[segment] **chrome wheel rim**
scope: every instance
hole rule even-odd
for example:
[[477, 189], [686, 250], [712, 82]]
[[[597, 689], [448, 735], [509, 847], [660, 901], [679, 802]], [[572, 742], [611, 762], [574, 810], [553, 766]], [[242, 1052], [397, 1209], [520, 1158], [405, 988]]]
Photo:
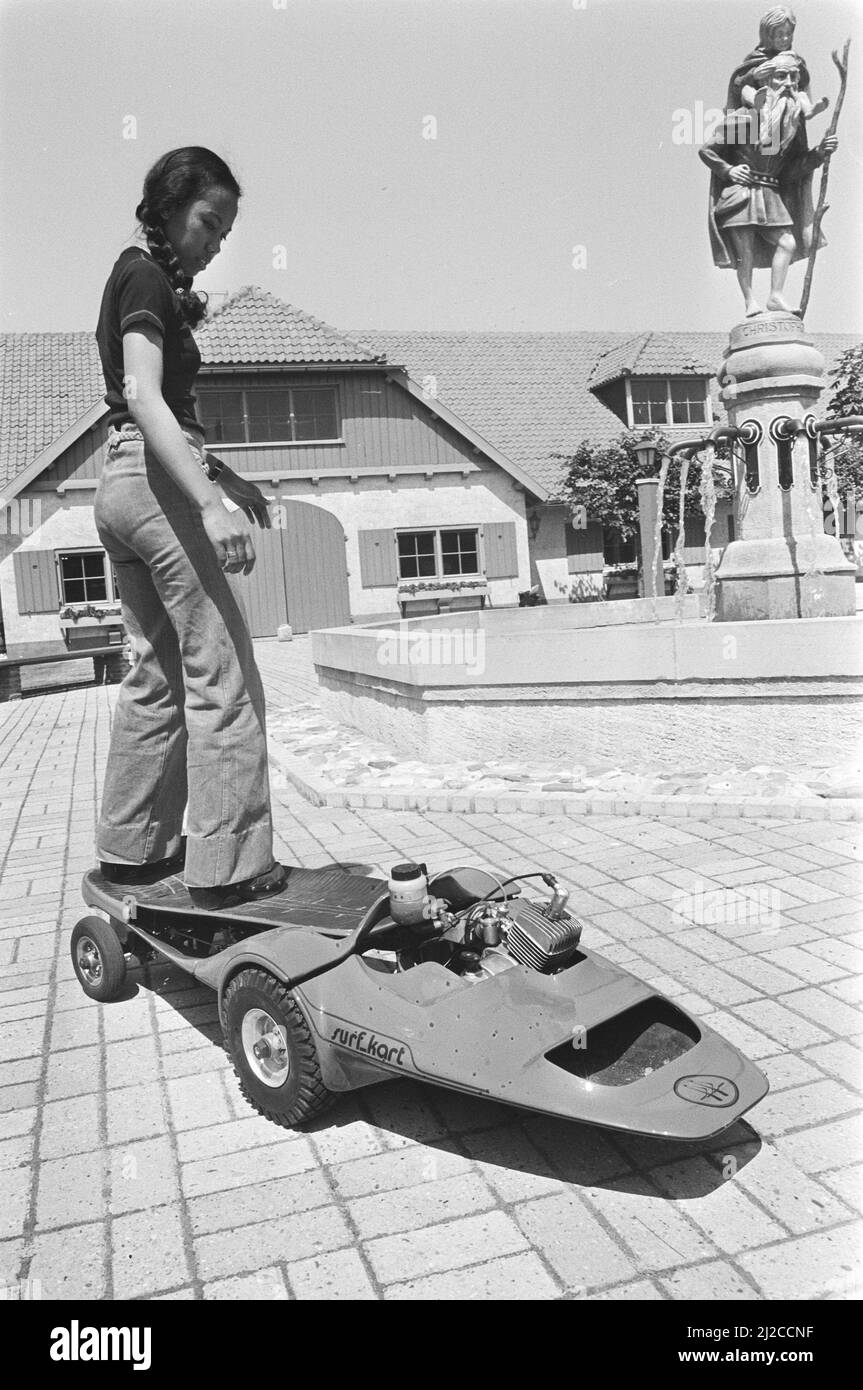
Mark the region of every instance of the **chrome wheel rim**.
[[95, 985], [101, 981], [103, 974], [103, 966], [101, 954], [95, 942], [89, 937], [81, 936], [76, 945], [76, 963], [81, 974], [88, 984]]
[[247, 1011], [243, 1018], [241, 1032], [241, 1040], [246, 1061], [254, 1076], [265, 1085], [274, 1089], [283, 1085], [290, 1072], [290, 1059], [287, 1046], [286, 1030], [265, 1010], [254, 1008]]

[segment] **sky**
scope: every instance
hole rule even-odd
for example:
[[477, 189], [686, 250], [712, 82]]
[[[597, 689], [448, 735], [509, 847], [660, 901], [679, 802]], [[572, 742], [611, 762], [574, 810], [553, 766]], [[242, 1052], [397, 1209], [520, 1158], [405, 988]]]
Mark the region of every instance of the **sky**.
[[[224, 251], [194, 285], [220, 298], [252, 283], [341, 329], [557, 331], [726, 330], [743, 316], [735, 275], [713, 267], [707, 235], [708, 172], [696, 155], [704, 114], [723, 104], [730, 72], [755, 45], [766, 0], [148, 0], [0, 0], [0, 330], [16, 332], [94, 329], [102, 288], [119, 251], [132, 241], [144, 174], [159, 154], [183, 144], [206, 144], [227, 159], [243, 189], [239, 216]], [[863, 9], [858, 0], [796, 0], [796, 47], [810, 66], [813, 98], [828, 94], [832, 107], [809, 125], [810, 140], [825, 133], [839, 85], [829, 52], [852, 36], [849, 85], [831, 169], [825, 247], [816, 267], [806, 327], [819, 332], [863, 332], [863, 260], [859, 251], [863, 190]], [[795, 303], [803, 281], [803, 264], [793, 267], [787, 288]], [[689, 121], [693, 143], [680, 143]]]

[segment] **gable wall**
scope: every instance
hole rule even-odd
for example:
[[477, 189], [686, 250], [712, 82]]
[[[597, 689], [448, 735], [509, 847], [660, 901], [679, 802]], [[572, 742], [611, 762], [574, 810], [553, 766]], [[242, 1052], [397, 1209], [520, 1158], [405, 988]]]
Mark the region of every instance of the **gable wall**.
[[258, 445], [236, 448], [223, 444], [212, 444], [213, 451], [238, 472], [301, 471], [408, 464], [431, 469], [443, 465], [457, 465], [473, 471], [486, 465], [453, 428], [434, 418], [397, 383], [387, 381], [382, 373], [339, 373], [335, 372], [203, 374], [199, 378], [199, 385], [230, 387], [336, 386], [342, 425], [342, 442], [334, 444]]
[[489, 582], [492, 605], [516, 604], [519, 590], [528, 587], [530, 568], [524, 494], [501, 469], [493, 468], [464, 480], [443, 474], [430, 479], [403, 477], [390, 484], [378, 479], [360, 478], [355, 485], [341, 479], [323, 479], [316, 488], [298, 481], [281, 484], [277, 495], [311, 501], [336, 515], [344, 528], [351, 612], [355, 618], [386, 612], [397, 613], [396, 585], [364, 587], [362, 581], [359, 533], [382, 529], [405, 530], [433, 527], [480, 527], [491, 522], [515, 523], [518, 575]]

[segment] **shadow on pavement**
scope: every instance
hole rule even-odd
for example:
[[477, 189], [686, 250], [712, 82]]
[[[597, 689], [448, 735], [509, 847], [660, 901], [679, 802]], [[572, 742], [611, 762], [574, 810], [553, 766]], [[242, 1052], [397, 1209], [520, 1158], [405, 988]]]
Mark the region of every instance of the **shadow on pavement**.
[[[587, 1124], [533, 1113], [408, 1079], [395, 1079], [340, 1095], [325, 1114], [301, 1130], [313, 1134], [347, 1127], [360, 1119], [397, 1138], [423, 1147], [428, 1180], [435, 1180], [435, 1153], [463, 1156], [480, 1165], [550, 1182], [592, 1188], [611, 1186], [616, 1190], [651, 1199], [693, 1200], [720, 1189], [760, 1153], [761, 1141], [756, 1130], [744, 1120], [710, 1139], [695, 1144], [601, 1129]], [[161, 998], [213, 1046], [223, 1047], [215, 994], [171, 963], [158, 959], [130, 971], [129, 987], [123, 998], [132, 998], [141, 986]], [[279, 1127], [273, 1125], [273, 1143], [279, 1142]]]

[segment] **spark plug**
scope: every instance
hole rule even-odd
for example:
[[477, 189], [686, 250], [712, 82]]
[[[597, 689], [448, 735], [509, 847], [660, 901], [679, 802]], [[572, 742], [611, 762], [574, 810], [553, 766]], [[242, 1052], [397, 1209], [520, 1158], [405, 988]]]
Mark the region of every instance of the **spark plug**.
[[563, 915], [570, 895], [569, 890], [563, 887], [553, 874], [546, 873], [541, 876], [543, 880], [553, 891], [553, 895], [545, 909], [545, 915], [551, 920], [559, 920]]

